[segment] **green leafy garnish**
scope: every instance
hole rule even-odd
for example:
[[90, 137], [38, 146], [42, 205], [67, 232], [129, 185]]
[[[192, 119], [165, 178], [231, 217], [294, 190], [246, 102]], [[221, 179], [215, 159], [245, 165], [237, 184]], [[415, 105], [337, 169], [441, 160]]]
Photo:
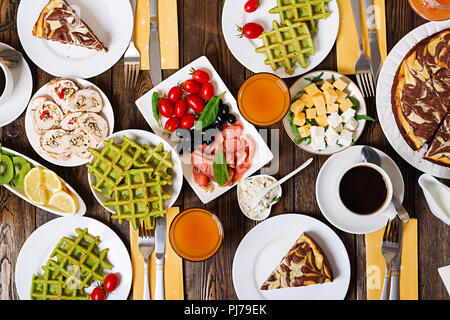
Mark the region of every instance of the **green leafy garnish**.
[[214, 157], [213, 164], [213, 170], [214, 178], [219, 185], [222, 186], [227, 182], [229, 177], [228, 170], [225, 160], [225, 157], [220, 147], [219, 147]]
[[219, 110], [219, 106], [221, 97], [226, 93], [224, 91], [220, 96], [216, 96], [212, 97], [206, 105], [199, 118], [195, 125], [195, 129], [197, 130], [201, 130], [206, 127], [207, 127], [212, 124], [216, 121]]
[[160, 126], [159, 117], [158, 105], [159, 99], [159, 94], [156, 92], [154, 92], [152, 96], [152, 109], [153, 115], [158, 124], [158, 126]]
[[355, 115], [355, 119], [358, 120], [362, 120], [375, 121], [375, 119], [367, 115]]
[[353, 104], [352, 108], [356, 110], [360, 107], [360, 103], [359, 100], [353, 97], [349, 96], [348, 98]]
[[323, 81], [322, 75], [323, 77], [324, 72], [323, 72], [317, 76], [313, 77], [315, 78], [311, 78], [305, 77], [304, 79], [312, 83], [315, 83]]

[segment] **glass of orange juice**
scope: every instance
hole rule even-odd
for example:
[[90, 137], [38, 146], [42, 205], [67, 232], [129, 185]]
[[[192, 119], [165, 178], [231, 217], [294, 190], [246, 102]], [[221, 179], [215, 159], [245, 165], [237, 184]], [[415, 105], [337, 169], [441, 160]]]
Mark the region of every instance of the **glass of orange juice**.
[[171, 224], [169, 232], [169, 237], [172, 247], [177, 254], [184, 259], [191, 261], [202, 261], [211, 257], [217, 252], [221, 245], [223, 238], [223, 228], [221, 223], [217, 216], [204, 209], [198, 208], [191, 208], [180, 213], [175, 217]]
[[283, 119], [289, 109], [290, 101], [290, 94], [289, 89], [283, 80], [273, 74], [267, 73], [259, 73], [252, 76], [245, 81], [241, 87], [238, 94], [238, 105], [240, 112], [245, 119], [254, 124], [260, 126], [268, 126], [276, 123]]
[[409, 3], [412, 9], [419, 15], [425, 19], [429, 20], [440, 21], [450, 19], [450, 0], [409, 0]]

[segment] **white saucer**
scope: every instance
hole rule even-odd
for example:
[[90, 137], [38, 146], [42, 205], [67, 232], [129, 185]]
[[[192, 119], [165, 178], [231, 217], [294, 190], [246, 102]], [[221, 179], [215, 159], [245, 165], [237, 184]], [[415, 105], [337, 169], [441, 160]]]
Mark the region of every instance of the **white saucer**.
[[[325, 224], [318, 220], [302, 214], [281, 214], [261, 222], [246, 234], [237, 248], [232, 265], [232, 275], [235, 292], [239, 299], [244, 300], [340, 300], [345, 298], [350, 281], [351, 269], [349, 258], [345, 246], [335, 232]], [[334, 278], [332, 282], [309, 286], [271, 290], [259, 290], [262, 284], [280, 262], [282, 258], [293, 245], [303, 232], [307, 233], [323, 251], [330, 265]]]
[[[342, 172], [343, 168], [353, 163], [362, 162], [361, 157], [361, 150], [363, 146], [353, 146], [328, 158], [321, 168], [316, 181], [316, 197], [320, 210], [327, 220], [336, 227], [346, 232], [354, 234], [365, 234], [373, 232], [380, 229], [385, 226], [388, 218], [384, 215], [381, 215], [360, 217], [356, 215], [347, 213], [347, 209], [338, 201], [337, 196], [338, 181], [337, 180]], [[377, 149], [373, 148], [379, 155], [381, 159], [381, 166], [388, 174], [392, 181], [394, 190], [394, 197], [397, 197], [402, 203], [404, 196], [404, 183], [402, 175], [399, 169], [393, 160], [383, 152]]]
[[[10, 123], [15, 120], [20, 116], [27, 106], [31, 96], [33, 87], [33, 80], [31, 71], [25, 59], [22, 56], [21, 62], [14, 68], [10, 69], [14, 79], [14, 86], [13, 91], [7, 102], [6, 102], [0, 106], [0, 128]], [[7, 49], [11, 49], [15, 50], [14, 48], [4, 43], [0, 43], [0, 51]]]

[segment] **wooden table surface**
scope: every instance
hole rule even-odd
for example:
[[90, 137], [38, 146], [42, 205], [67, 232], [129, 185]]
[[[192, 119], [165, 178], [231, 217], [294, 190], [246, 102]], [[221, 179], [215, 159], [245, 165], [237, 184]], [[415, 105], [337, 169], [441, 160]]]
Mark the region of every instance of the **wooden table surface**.
[[[450, 228], [432, 215], [417, 182], [420, 172], [403, 160], [392, 148], [384, 136], [378, 121], [368, 124], [357, 143], [370, 145], [386, 152], [398, 165], [404, 178], [406, 192], [404, 204], [410, 215], [418, 219], [419, 257], [419, 299], [450, 299], [448, 294], [439, 276], [437, 268], [450, 264]], [[194, 207], [204, 207], [217, 214], [224, 226], [225, 236], [223, 244], [219, 251], [213, 258], [201, 263], [184, 262], [185, 299], [237, 299], [232, 282], [232, 264], [235, 251], [244, 235], [257, 224], [243, 217], [239, 209], [236, 198], [236, 188], [205, 206], [186, 183], [175, 205], [183, 209]], [[221, 29], [221, 14], [224, 1], [178, 0], [180, 67], [185, 65], [202, 55], [207, 56], [235, 97], [240, 86], [251, 74], [232, 56], [225, 43]], [[346, 299], [366, 299], [364, 236], [348, 234], [333, 227], [320, 212], [315, 197], [315, 183], [320, 167], [328, 158], [324, 156], [314, 156], [315, 161], [300, 175], [283, 184], [283, 199], [273, 209], [273, 215], [291, 212], [303, 213], [323, 221], [335, 230], [344, 243], [350, 257], [351, 269], [351, 280]], [[14, 273], [17, 256], [25, 240], [38, 227], [57, 216], [30, 205], [4, 188], [0, 188], [0, 299], [19, 299], [14, 282]], [[86, 216], [95, 218], [108, 225], [117, 233], [129, 248], [128, 223], [121, 224], [110, 219], [110, 215], [95, 199], [89, 188], [86, 167], [64, 168], [47, 163], [35, 153], [25, 134], [23, 113], [16, 121], [0, 129], [1, 144], [16, 150], [38, 161], [52, 169], [75, 188], [85, 201], [88, 209]], [[124, 89], [123, 60], [120, 60], [113, 68], [90, 80], [104, 91], [113, 105], [116, 131], [133, 128], [151, 130], [133, 102], [152, 88], [148, 72], [142, 72], [136, 89]], [[388, 49], [392, 48], [403, 36], [416, 27], [426, 22], [420, 18], [410, 9], [406, 0], [386, 1]], [[280, 123], [271, 127], [280, 131], [280, 168], [275, 177], [279, 179], [312, 156], [293, 145]], [[23, 52], [17, 33], [16, 17], [19, 0], [0, 0], [0, 41], [10, 45]], [[41, 70], [25, 55], [33, 74], [34, 92], [53, 77]], [[329, 55], [317, 68], [336, 70], [336, 54], [334, 48]], [[367, 99], [368, 114], [376, 118], [375, 99]], [[163, 71], [164, 79], [175, 71]], [[289, 79], [286, 84], [291, 85], [295, 79]]]

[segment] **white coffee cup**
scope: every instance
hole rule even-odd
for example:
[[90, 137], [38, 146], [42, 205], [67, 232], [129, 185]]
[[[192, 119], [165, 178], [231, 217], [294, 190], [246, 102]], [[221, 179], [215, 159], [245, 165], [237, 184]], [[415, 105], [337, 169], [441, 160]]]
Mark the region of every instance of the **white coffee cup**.
[[0, 61], [0, 72], [4, 73], [5, 79], [5, 86], [3, 91], [0, 95], [0, 106], [4, 105], [11, 95], [13, 91], [14, 84], [14, 80], [12, 74], [10, 70], [4, 63]]
[[347, 213], [355, 215], [362, 218], [367, 217], [372, 217], [379, 215], [384, 215], [390, 219], [394, 218], [396, 215], [396, 210], [394, 205], [392, 201], [393, 195], [393, 185], [391, 180], [389, 176], [384, 169], [379, 166], [372, 163], [364, 162], [359, 162], [351, 165], [345, 168], [340, 175], [338, 182], [338, 186], [339, 186], [344, 175], [350, 170], [356, 167], [363, 166], [369, 167], [376, 170], [382, 177], [385, 183], [387, 192], [386, 197], [382, 205], [375, 211], [371, 213], [363, 214], [354, 212], [347, 208], [341, 198], [339, 188], [340, 187], [336, 188], [337, 192], [337, 198], [340, 203], [347, 211]]

